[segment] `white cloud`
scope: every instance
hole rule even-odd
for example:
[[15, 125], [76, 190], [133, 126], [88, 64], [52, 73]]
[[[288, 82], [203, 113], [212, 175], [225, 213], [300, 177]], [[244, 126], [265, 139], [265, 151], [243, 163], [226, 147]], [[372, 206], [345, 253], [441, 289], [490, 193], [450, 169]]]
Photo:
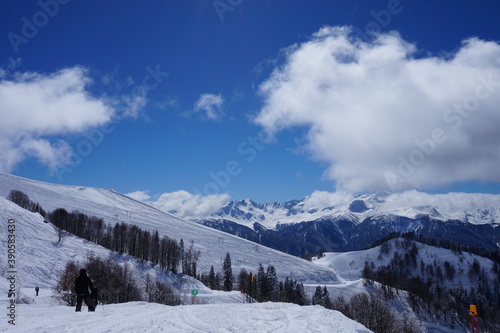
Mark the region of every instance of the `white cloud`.
[[408, 207], [416, 207], [427, 206], [436, 208], [444, 216], [450, 218], [462, 218], [464, 212], [471, 212], [481, 210], [496, 209], [500, 200], [500, 195], [490, 194], [455, 193], [439, 194], [431, 194], [413, 190], [392, 194], [386, 197], [384, 201], [381, 205], [381, 209], [387, 211], [395, 210]]
[[348, 204], [355, 198], [348, 193], [340, 192], [314, 191], [313, 193], [305, 198], [303, 208], [306, 211], [316, 209], [321, 209], [325, 207], [344, 205]]
[[152, 202], [153, 206], [159, 209], [173, 214], [179, 217], [185, 218], [198, 217], [204, 217], [212, 214], [218, 210], [229, 201], [230, 197], [226, 194], [222, 194], [203, 196], [196, 194], [192, 194], [186, 191], [179, 191], [168, 193], [163, 193], [156, 201]]
[[[409, 208], [413, 207], [418, 209], [424, 207], [435, 208], [443, 217], [451, 219], [460, 219], [464, 218], [466, 213], [493, 211], [497, 210], [500, 199], [500, 194], [466, 193], [457, 192], [442, 194], [434, 194], [413, 190], [409, 190], [395, 193], [390, 193], [386, 192], [376, 200], [377, 204], [372, 201], [368, 201], [368, 206], [374, 205], [378, 211], [399, 214], [404, 213]], [[346, 193], [338, 192], [316, 191], [305, 198], [302, 209], [306, 211], [332, 206], [330, 207], [348, 206], [356, 197]]]
[[29, 157], [34, 157], [53, 170], [69, 162], [72, 152], [68, 144], [63, 140], [53, 138], [83, 132], [107, 124], [119, 116], [124, 117], [136, 114], [138, 109], [144, 106], [144, 101], [135, 97], [122, 96], [113, 98], [107, 97], [95, 97], [86, 89], [92, 82], [88, 72], [84, 68], [76, 66], [48, 74], [43, 74], [31, 72], [10, 74], [3, 69], [0, 79], [0, 149], [0, 171], [11, 172], [18, 163]]
[[223, 99], [221, 95], [207, 94], [202, 94], [197, 101], [194, 106], [194, 110], [198, 112], [200, 111], [204, 111], [207, 118], [210, 119], [218, 119], [222, 114], [221, 108], [223, 103]]
[[151, 198], [150, 194], [149, 196], [149, 191], [137, 191], [125, 194], [135, 200], [147, 203]]
[[402, 190], [410, 188], [434, 188], [460, 181], [487, 181], [500, 182], [498, 167], [500, 163], [500, 80], [500, 44], [473, 38], [465, 40], [457, 51], [444, 57], [416, 57], [416, 46], [406, 42], [397, 33], [381, 34], [373, 42], [367, 43], [353, 37], [348, 27], [325, 27], [312, 36], [310, 41], [286, 49], [286, 62], [275, 69], [271, 75], [259, 88], [265, 102], [255, 121], [271, 133], [295, 126], [309, 127], [305, 149], [315, 158], [330, 163], [325, 175], [336, 182], [337, 189], [353, 192], [384, 190]]
[[145, 106], [147, 102], [147, 98], [145, 93], [143, 94], [136, 94], [135, 96], [131, 95], [127, 95], [122, 97], [123, 109], [122, 116], [125, 117], [130, 117], [134, 118], [138, 117], [139, 113]]

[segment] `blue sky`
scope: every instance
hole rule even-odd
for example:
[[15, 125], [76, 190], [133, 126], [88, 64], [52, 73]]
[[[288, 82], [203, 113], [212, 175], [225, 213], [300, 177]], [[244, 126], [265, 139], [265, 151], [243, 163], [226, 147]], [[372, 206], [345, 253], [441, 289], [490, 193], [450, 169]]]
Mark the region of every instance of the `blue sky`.
[[497, 1], [307, 1], [297, 0], [109, 1], [45, 0], [37, 1], [7, 1], [0, 4], [0, 132], [0, 170], [28, 178], [58, 183], [111, 188], [151, 202], [162, 197], [183, 200], [210, 197], [215, 205], [230, 199], [250, 198], [261, 203], [301, 199], [316, 191], [362, 193], [383, 190], [398, 191], [412, 189], [433, 192], [455, 191], [500, 193], [500, 138], [499, 134], [500, 68], [500, 6]]

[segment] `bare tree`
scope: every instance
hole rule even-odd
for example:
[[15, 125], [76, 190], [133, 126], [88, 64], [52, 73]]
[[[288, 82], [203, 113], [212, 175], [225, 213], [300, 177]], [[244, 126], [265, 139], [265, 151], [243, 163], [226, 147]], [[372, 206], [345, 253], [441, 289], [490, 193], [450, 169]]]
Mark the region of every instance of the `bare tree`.
[[72, 306], [76, 305], [76, 296], [74, 288], [75, 279], [79, 274], [79, 269], [77, 263], [70, 261], [68, 261], [60, 279], [54, 289], [55, 294], [58, 295], [59, 299], [67, 305]]

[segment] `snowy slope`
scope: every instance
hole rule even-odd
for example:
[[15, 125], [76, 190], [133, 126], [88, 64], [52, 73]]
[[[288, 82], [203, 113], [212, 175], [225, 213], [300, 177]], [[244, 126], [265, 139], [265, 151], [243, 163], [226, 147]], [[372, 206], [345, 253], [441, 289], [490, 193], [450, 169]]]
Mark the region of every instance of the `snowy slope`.
[[[187, 246], [194, 240], [194, 248], [201, 251], [198, 267], [198, 272], [208, 272], [212, 264], [216, 270], [221, 270], [223, 260], [227, 252], [231, 254], [233, 271], [237, 274], [241, 268], [256, 272], [260, 263], [266, 266], [271, 264], [275, 266], [279, 278], [283, 280], [288, 276], [305, 283], [338, 283], [342, 281], [332, 268], [320, 266], [301, 259], [201, 225], [178, 218], [111, 190], [95, 188], [50, 184], [26, 179], [6, 174], [0, 172], [0, 196], [6, 197], [11, 190], [20, 190], [27, 194], [32, 201], [39, 202], [44, 210], [49, 211], [61, 207], [69, 211], [78, 210], [86, 214], [102, 217], [107, 223], [123, 222], [137, 225], [144, 229], [154, 230], [158, 229], [160, 236], [164, 235], [178, 240], [182, 238]], [[25, 229], [26, 233], [36, 234], [38, 228], [51, 228], [41, 218], [29, 215], [8, 204], [2, 199], [3, 204], [6, 208], [0, 210], [0, 220], [4, 223], [13, 216], [19, 217], [19, 224], [23, 225], [25, 219], [34, 225]], [[37, 251], [34, 247], [32, 251]]]
[[[495, 278], [493, 271], [494, 262], [487, 258], [466, 252], [458, 254], [450, 250], [416, 242], [418, 250], [418, 265], [422, 262], [426, 265], [431, 264], [437, 266], [444, 267], [444, 263], [447, 261], [456, 268], [457, 273], [452, 281], [445, 281], [441, 283], [445, 286], [451, 287], [460, 285], [466, 288], [477, 287], [477, 283], [472, 282], [467, 274], [472, 263], [476, 260], [487, 273], [492, 282]], [[317, 264], [335, 268], [340, 276], [347, 281], [354, 281], [361, 278], [365, 262], [373, 262], [376, 267], [389, 264], [396, 251], [404, 255], [404, 251], [396, 246], [397, 238], [387, 242], [390, 248], [389, 252], [380, 255], [380, 246], [361, 251], [343, 252], [331, 252], [327, 253], [321, 258], [312, 260]], [[419, 267], [414, 271], [414, 277], [420, 274]]]
[[[434, 274], [429, 280], [438, 284], [440, 288], [445, 287], [450, 289], [463, 288], [469, 292], [473, 289], [478, 290], [479, 282], [477, 276], [471, 277], [469, 272], [473, 262], [477, 262], [486, 275], [491, 288], [497, 280], [493, 268], [494, 262], [486, 258], [466, 252], [458, 253], [450, 250], [427, 245], [418, 242], [414, 242], [418, 248], [417, 265], [406, 277], [418, 277], [423, 281], [429, 281], [428, 271], [420, 269], [422, 264], [428, 267], [441, 268], [444, 273], [447, 261], [456, 270], [452, 279], [445, 278], [441, 280]], [[312, 259], [315, 263], [329, 267], [334, 267], [341, 277], [348, 282], [340, 287], [336, 286], [329, 288], [330, 294], [335, 297], [340, 295], [348, 298], [357, 292], [362, 292], [366, 286], [362, 282], [362, 272], [366, 262], [373, 263], [372, 269], [388, 265], [396, 252], [403, 256], [406, 251], [397, 245], [405, 241], [400, 238], [388, 241], [385, 246], [386, 250], [381, 254], [381, 246], [361, 251], [325, 253], [324, 257]], [[429, 332], [443, 333], [460, 332], [469, 332], [470, 328], [467, 324], [470, 318], [466, 316], [461, 318], [462, 325], [458, 324], [454, 329], [450, 327], [450, 322], [443, 319], [437, 312], [431, 317], [420, 318]], [[408, 293], [404, 291], [399, 291], [394, 296], [395, 298], [391, 300], [392, 307], [398, 309], [412, 309], [406, 297]]]
[[[93, 252], [96, 256], [108, 257], [111, 252], [95, 244], [73, 236], [66, 237], [62, 243], [58, 243], [58, 238], [55, 228], [50, 223], [44, 223], [44, 218], [37, 213], [32, 213], [0, 196], [0, 217], [2, 225], [0, 232], [2, 254], [7, 250], [7, 227], [7, 219], [15, 219], [16, 259], [16, 266], [18, 273], [18, 281], [20, 286], [33, 288], [37, 285], [41, 288], [49, 288], [55, 286], [57, 278], [64, 268], [68, 260], [84, 262], [87, 254]], [[6, 261], [6, 255], [1, 255], [0, 259], [1, 275], [5, 277]]]
[[408, 191], [400, 193], [391, 193], [385, 192], [355, 196], [345, 195], [341, 197], [335, 196], [335, 200], [329, 199], [330, 194], [315, 192], [312, 196], [300, 201], [296, 200], [283, 203], [257, 203], [248, 199], [230, 202], [212, 215], [193, 218], [193, 220], [222, 219], [238, 223], [253, 229], [255, 222], [268, 229], [279, 229], [279, 225], [285, 225], [308, 221], [312, 221], [327, 217], [332, 218], [341, 218], [357, 224], [368, 218], [393, 215], [414, 219], [421, 215], [426, 215], [439, 220], [456, 220], [476, 224], [500, 223], [500, 195], [463, 193], [429, 194], [416, 191]]
[[[135, 259], [128, 256], [120, 256], [115, 253], [93, 243], [72, 235], [65, 235], [62, 242], [58, 242], [58, 236], [53, 224], [45, 223], [43, 218], [37, 213], [32, 213], [0, 196], [0, 217], [2, 225], [0, 229], [1, 248], [3, 253], [0, 257], [0, 289], [4, 291], [9, 289], [6, 278], [8, 277], [6, 261], [7, 257], [7, 228], [5, 228], [8, 219], [15, 219], [15, 237], [16, 241], [15, 266], [17, 272], [16, 277], [16, 287], [30, 292], [38, 285], [43, 293], [51, 293], [51, 289], [56, 285], [66, 264], [69, 260], [77, 262], [84, 263], [89, 254], [104, 258], [113, 256], [117, 262], [128, 263], [138, 275], [139, 280], [149, 273], [154, 276], [160, 276], [159, 269], [140, 264]], [[161, 280], [172, 285], [181, 293], [188, 293], [193, 288], [199, 289], [201, 294], [208, 296], [214, 293], [198, 281], [187, 276], [168, 274], [161, 274]], [[0, 297], [6, 297], [6, 293], [2, 292]], [[184, 287], [190, 287], [186, 291]], [[229, 297], [224, 301], [230, 301]]]
[[140, 302], [99, 306], [94, 313], [85, 312], [75, 313], [73, 308], [61, 306], [31, 305], [21, 305], [18, 309], [19, 317], [15, 328], [9, 327], [5, 319], [0, 322], [0, 331], [8, 330], [12, 332], [35, 333], [43, 332], [74, 333], [81, 332], [106, 333], [119, 332], [164, 332], [173, 333], [208, 332], [212, 333], [225, 332], [244, 332], [259, 333], [263, 332], [286, 333], [328, 332], [349, 333], [367, 333], [372, 332], [363, 326], [347, 318], [339, 312], [328, 310], [319, 306], [302, 306], [282, 303], [197, 305], [171, 307], [157, 304]]

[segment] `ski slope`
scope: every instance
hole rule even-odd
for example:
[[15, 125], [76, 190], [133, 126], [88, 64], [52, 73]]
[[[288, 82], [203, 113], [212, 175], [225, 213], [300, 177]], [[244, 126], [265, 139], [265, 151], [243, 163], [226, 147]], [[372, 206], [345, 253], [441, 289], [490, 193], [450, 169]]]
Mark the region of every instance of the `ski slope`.
[[[183, 239], [187, 247], [193, 242], [195, 249], [201, 253], [198, 265], [198, 272], [209, 272], [211, 264], [216, 271], [221, 271], [223, 259], [228, 251], [231, 255], [233, 271], [237, 275], [242, 267], [249, 271], [257, 272], [259, 264], [274, 265], [279, 279], [284, 280], [287, 276], [304, 283], [317, 284], [337, 284], [343, 282], [333, 268], [314, 264], [310, 262], [216, 230], [176, 217], [109, 189], [50, 184], [0, 173], [0, 197], [6, 197], [11, 190], [20, 190], [27, 194], [33, 202], [38, 202], [47, 212], [59, 208], [64, 208], [69, 211], [77, 210], [83, 213], [100, 217], [107, 223], [123, 222], [137, 225], [143, 229], [158, 230], [160, 237], [164, 235], [177, 240]], [[28, 223], [22, 232], [34, 236], [40, 232], [55, 233], [50, 224], [45, 224], [39, 215], [20, 210], [7, 203], [5, 199], [1, 198], [0, 221], [5, 224], [9, 218], [17, 218], [19, 226]], [[87, 247], [75, 246], [83, 251], [63, 250], [66, 254], [82, 260], [89, 247], [96, 251], [91, 243]], [[34, 246], [30, 251], [56, 251], [56, 244], [52, 244], [49, 250]], [[36, 268], [37, 272], [48, 268], [52, 265], [59, 266], [64, 264], [55, 263], [43, 268]], [[53, 242], [56, 238], [43, 234]], [[0, 234], [3, 242], [5, 234]]]
[[7, 323], [5, 317], [0, 323], [0, 331], [31, 333], [67, 333], [90, 332], [94, 333], [137, 332], [200, 333], [237, 332], [262, 333], [266, 332], [281, 333], [331, 332], [344, 333], [367, 333], [372, 332], [360, 324], [349, 319], [339, 312], [325, 309], [319, 306], [299, 306], [294, 304], [278, 303], [230, 304], [190, 305], [171, 307], [153, 303], [137, 302], [99, 306], [95, 312], [85, 312], [75, 313], [72, 307], [41, 304], [33, 305], [19, 305], [18, 310], [18, 316], [15, 327]]
[[15, 220], [15, 245], [16, 251], [15, 255], [18, 285], [24, 287], [33, 287], [37, 285], [41, 288], [49, 288], [55, 286], [58, 278], [64, 269], [66, 264], [70, 260], [80, 262], [84, 262], [88, 253], [92, 252], [97, 256], [108, 257], [111, 252], [95, 244], [73, 236], [65, 236], [62, 243], [58, 243], [58, 236], [54, 226], [48, 223], [44, 223], [44, 218], [37, 213], [32, 213], [0, 196], [0, 219], [1, 223], [0, 234], [1, 239], [0, 272], [3, 278], [6, 274], [7, 246], [7, 222], [9, 218]]

